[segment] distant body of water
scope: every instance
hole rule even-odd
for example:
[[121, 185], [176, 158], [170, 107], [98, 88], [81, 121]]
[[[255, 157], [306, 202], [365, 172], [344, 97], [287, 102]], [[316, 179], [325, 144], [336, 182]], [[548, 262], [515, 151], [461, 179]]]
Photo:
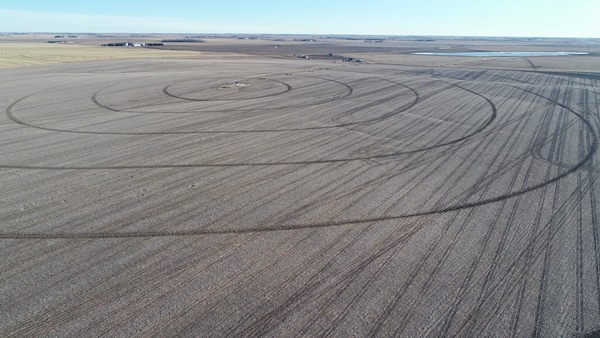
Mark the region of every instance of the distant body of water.
[[458, 56], [481, 57], [529, 57], [552, 56], [558, 56], [581, 55], [585, 55], [589, 53], [583, 52], [421, 52], [419, 53], [414, 53], [412, 54], [421, 55], [444, 56]]

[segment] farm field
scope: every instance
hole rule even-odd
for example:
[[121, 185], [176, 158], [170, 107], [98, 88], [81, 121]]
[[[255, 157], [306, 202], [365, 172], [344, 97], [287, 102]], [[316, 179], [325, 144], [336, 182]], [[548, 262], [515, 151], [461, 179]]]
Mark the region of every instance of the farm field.
[[[441, 65], [436, 57], [375, 53], [381, 59], [394, 57], [393, 62], [358, 64], [262, 55], [220, 57], [184, 55], [184, 57], [141, 58], [1, 69], [0, 91], [0, 257], [0, 336], [9, 336], [371, 336], [545, 337], [578, 335], [600, 328], [600, 250], [599, 191], [600, 74], [593, 72], [597, 56], [539, 58], [537, 69], [521, 58], [495, 63]], [[218, 47], [206, 53], [226, 53]]]
[[0, 43], [0, 69], [7, 68], [18, 68], [54, 64], [75, 63], [88, 61], [151, 58], [181, 58], [200, 57], [203, 53], [180, 51], [164, 51], [144, 49], [127, 49], [107, 48], [98, 46], [53, 44], [43, 43], [20, 42], [20, 43], [8, 42], [10, 43]]

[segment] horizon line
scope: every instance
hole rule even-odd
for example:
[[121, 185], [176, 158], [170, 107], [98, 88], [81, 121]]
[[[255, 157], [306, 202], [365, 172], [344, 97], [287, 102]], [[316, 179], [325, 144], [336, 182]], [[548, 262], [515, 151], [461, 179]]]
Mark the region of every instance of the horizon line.
[[191, 34], [213, 36], [236, 36], [240, 35], [249, 36], [262, 36], [266, 35], [283, 36], [318, 36], [327, 37], [331, 36], [340, 37], [423, 37], [450, 38], [490, 38], [529, 39], [568, 39], [591, 40], [600, 40], [600, 36], [596, 37], [560, 36], [538, 36], [484, 35], [431, 35], [409, 34], [372, 34], [350, 33], [244, 33], [238, 32], [222, 33], [200, 32], [146, 32], [124, 31], [120, 32], [66, 31], [0, 31], [0, 34], [84, 34], [88, 35], [93, 34], [149, 34], [164, 35]]

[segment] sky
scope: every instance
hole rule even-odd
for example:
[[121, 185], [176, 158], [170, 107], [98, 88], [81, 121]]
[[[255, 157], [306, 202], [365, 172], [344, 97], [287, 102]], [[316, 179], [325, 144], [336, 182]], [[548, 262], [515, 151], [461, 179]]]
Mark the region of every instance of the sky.
[[293, 34], [414, 35], [540, 37], [600, 37], [600, 0], [393, 0], [366, 0], [360, 1], [318, 0], [248, 0], [244, 1], [232, 0], [193, 1], [175, 0], [164, 1], [112, 0], [95, 1], [27, 0], [0, 0], [0, 32], [53, 32], [128, 33], [193, 33]]

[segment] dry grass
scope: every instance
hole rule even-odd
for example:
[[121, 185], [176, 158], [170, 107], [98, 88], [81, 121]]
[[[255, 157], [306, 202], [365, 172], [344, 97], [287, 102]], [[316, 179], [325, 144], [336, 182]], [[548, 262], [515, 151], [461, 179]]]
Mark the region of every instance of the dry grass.
[[2, 43], [0, 46], [0, 68], [8, 68], [33, 66], [90, 61], [142, 58], [194, 58], [201, 57], [207, 53], [184, 51], [170, 51], [141, 48], [127, 48], [92, 46], [69, 44], [27, 43]]
[[526, 70], [555, 71], [588, 72], [597, 72], [600, 67], [600, 58], [593, 56], [575, 56], [553, 57], [532, 57], [528, 58], [518, 57], [479, 57], [427, 56], [407, 54], [391, 53], [354, 53], [348, 55], [350, 56], [363, 59], [369, 62], [403, 65], [431, 67], [471, 68], [486, 69], [503, 69]]

